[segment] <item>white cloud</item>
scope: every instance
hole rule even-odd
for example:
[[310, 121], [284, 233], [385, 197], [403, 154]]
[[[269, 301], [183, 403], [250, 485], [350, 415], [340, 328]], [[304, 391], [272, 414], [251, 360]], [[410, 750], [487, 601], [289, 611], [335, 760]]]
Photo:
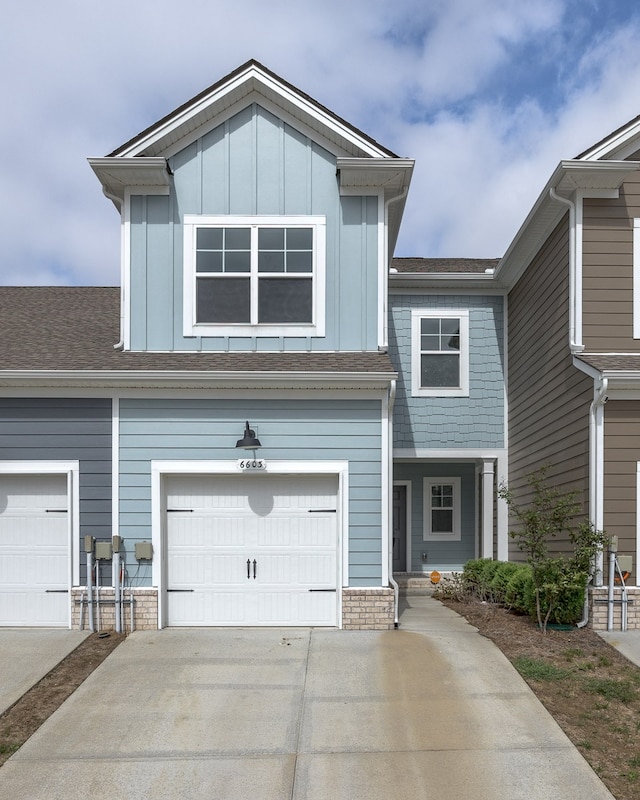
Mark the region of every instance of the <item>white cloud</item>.
[[[104, 155], [252, 56], [401, 155], [417, 158], [417, 166], [399, 246], [401, 254], [492, 256], [501, 254], [558, 160], [572, 156], [638, 112], [637, 26], [629, 3], [627, 26], [594, 26], [595, 7], [576, 0], [380, 0], [271, 1], [185, 0], [177, 5], [166, 0], [112, 0], [108, 7], [79, 0], [25, 0], [13, 5], [0, 32], [0, 69], [3, 73], [0, 180], [0, 234], [4, 243], [0, 283], [116, 283], [119, 279], [119, 219], [85, 161], [87, 156]], [[532, 80], [520, 98], [509, 80], [534, 49], [542, 62], [527, 71]], [[535, 85], [535, 70], [543, 66], [539, 80], [562, 76], [565, 86]], [[594, 32], [588, 47], [574, 41], [581, 26]]]

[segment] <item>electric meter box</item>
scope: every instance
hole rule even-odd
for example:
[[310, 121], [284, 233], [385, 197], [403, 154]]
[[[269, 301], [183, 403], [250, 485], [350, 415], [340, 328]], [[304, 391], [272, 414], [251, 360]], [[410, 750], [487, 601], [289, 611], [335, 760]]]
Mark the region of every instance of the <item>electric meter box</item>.
[[112, 557], [112, 546], [110, 541], [95, 541], [95, 558], [99, 560], [110, 560]]
[[135, 557], [137, 561], [144, 560], [152, 560], [153, 552], [152, 542], [142, 541], [144, 542], [135, 542]]
[[629, 555], [622, 555], [617, 557], [618, 566], [623, 573], [626, 572], [630, 573], [632, 571], [633, 561], [633, 557]]

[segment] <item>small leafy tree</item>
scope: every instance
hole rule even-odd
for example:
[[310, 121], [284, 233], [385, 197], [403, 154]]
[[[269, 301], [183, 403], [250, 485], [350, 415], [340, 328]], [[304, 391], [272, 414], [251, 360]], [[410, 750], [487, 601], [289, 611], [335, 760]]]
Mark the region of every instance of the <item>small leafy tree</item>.
[[[574, 621], [578, 617], [595, 555], [606, 543], [605, 533], [596, 530], [589, 522], [574, 523], [575, 517], [580, 513], [580, 505], [577, 501], [577, 492], [560, 490], [547, 484], [548, 466], [533, 472], [527, 479], [532, 491], [532, 499], [528, 505], [522, 506], [516, 502], [511, 491], [503, 483], [497, 492], [508, 504], [511, 512], [521, 525], [519, 530], [510, 532], [531, 567], [534, 593], [535, 612], [539, 626], [544, 632], [552, 616], [558, 622]], [[569, 557], [550, 557], [548, 550], [550, 540], [562, 533], [566, 534], [573, 547], [573, 554]]]

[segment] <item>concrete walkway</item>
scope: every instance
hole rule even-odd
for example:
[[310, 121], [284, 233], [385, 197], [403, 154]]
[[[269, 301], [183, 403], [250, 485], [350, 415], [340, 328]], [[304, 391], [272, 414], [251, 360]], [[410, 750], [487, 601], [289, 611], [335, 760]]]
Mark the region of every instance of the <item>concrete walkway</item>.
[[640, 667], [640, 630], [624, 631], [599, 632], [599, 634], [606, 642], [620, 651], [625, 657], [636, 665]]
[[369, 800], [407, 798], [474, 800], [544, 800], [557, 796], [567, 800], [608, 800], [612, 797], [497, 648], [453, 612], [428, 597], [405, 598], [400, 631], [356, 632], [313, 629], [173, 629], [132, 634], [0, 770], [0, 800], [66, 800], [70, 797], [191, 800]]
[[0, 714], [5, 711], [80, 644], [89, 632], [58, 629], [21, 628], [2, 628], [0, 632]]

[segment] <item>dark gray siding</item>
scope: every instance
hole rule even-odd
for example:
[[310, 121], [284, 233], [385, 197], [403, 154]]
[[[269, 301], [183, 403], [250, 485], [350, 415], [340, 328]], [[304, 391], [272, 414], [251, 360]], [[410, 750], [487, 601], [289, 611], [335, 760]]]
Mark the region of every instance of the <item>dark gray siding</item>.
[[[554, 231], [509, 295], [508, 302], [509, 358], [508, 375], [509, 429], [509, 486], [514, 491], [516, 502], [526, 503], [529, 498], [527, 476], [536, 469], [548, 465], [550, 482], [563, 490], [577, 489], [586, 514], [588, 510], [589, 408], [593, 393], [593, 382], [573, 366], [569, 348], [568, 295], [568, 226], [566, 216]], [[512, 543], [512, 557], [518, 558], [519, 552]], [[557, 542], [558, 550], [566, 543]]]
[[112, 515], [111, 503], [112, 471], [111, 428], [112, 403], [109, 399], [27, 398], [0, 398], [0, 460], [31, 460], [40, 461], [63, 460], [78, 460], [80, 469], [80, 535], [89, 534], [100, 539], [110, 538]]

